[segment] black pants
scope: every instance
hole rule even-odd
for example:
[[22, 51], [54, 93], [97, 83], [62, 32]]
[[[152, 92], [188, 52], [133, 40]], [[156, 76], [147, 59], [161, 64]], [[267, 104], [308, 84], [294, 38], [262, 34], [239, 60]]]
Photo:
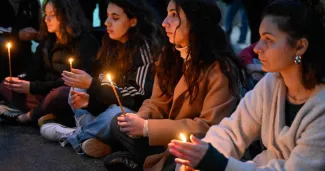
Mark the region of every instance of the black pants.
[[131, 157], [135, 159], [138, 164], [143, 165], [144, 162], [147, 156], [164, 152], [166, 150], [165, 147], [161, 146], [149, 146], [149, 139], [147, 138], [132, 138], [120, 131], [120, 128], [117, 123], [117, 118], [120, 115], [116, 115], [111, 122], [110, 126], [111, 126], [112, 143], [113, 149], [117, 149], [123, 151], [128, 151], [132, 155]]
[[75, 122], [74, 115], [68, 103], [68, 99], [70, 88], [71, 87], [63, 86], [55, 89], [50, 92], [46, 95], [41, 95], [23, 94], [12, 91], [8, 89], [2, 84], [0, 84], [0, 99], [5, 101], [14, 107], [20, 110], [25, 113], [30, 111], [32, 121], [37, 121], [41, 117], [45, 115], [50, 113], [56, 115], [57, 121], [65, 125], [73, 127]]

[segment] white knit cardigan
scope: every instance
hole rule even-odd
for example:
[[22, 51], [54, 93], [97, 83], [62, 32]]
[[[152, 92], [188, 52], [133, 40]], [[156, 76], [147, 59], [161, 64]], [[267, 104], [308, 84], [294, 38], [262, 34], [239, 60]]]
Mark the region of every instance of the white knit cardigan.
[[[317, 86], [308, 100], [299, 111], [290, 127], [285, 125], [285, 108], [286, 88], [283, 79], [275, 74], [268, 73], [256, 86], [253, 90], [249, 92], [241, 101], [235, 112], [228, 118], [223, 119], [219, 125], [212, 126], [203, 141], [209, 142], [220, 152], [229, 159], [226, 170], [246, 171], [261, 170], [283, 170], [298, 171], [302, 170], [311, 171], [325, 171], [325, 86], [321, 85]], [[267, 149], [253, 159], [253, 161], [245, 162], [239, 161], [247, 147], [257, 138], [261, 138], [264, 145]]]

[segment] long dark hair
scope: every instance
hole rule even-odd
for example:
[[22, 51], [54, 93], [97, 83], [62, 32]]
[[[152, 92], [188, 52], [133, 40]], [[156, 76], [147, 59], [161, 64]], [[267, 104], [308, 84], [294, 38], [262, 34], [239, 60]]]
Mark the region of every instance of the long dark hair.
[[296, 44], [297, 40], [302, 38], [306, 38], [309, 43], [308, 47], [306, 51], [302, 56], [301, 64], [302, 66], [302, 82], [304, 87], [308, 89], [314, 88], [317, 84], [324, 83], [325, 71], [325, 39], [324, 15], [325, 17], [324, 9], [324, 5], [318, 0], [313, 0], [311, 1], [307, 0], [303, 1], [293, 0], [278, 0], [273, 2], [265, 9], [263, 17], [268, 16], [273, 16], [279, 29], [284, 32], [288, 34], [288, 42], [293, 48]]
[[113, 3], [123, 9], [129, 19], [136, 18], [137, 22], [136, 26], [129, 28], [128, 33], [128, 40], [124, 43], [112, 39], [106, 34], [103, 39], [101, 48], [96, 58], [104, 65], [109, 66], [119, 72], [115, 72], [118, 76], [124, 74], [132, 67], [134, 55], [138, 52], [140, 48], [148, 44], [150, 50], [154, 61], [160, 53], [162, 48], [162, 40], [163, 34], [162, 30], [158, 25], [153, 11], [151, 7], [145, 1], [141, 0], [110, 0], [109, 3]]
[[244, 76], [242, 70], [243, 69], [238, 59], [235, 55], [232, 49], [229, 41], [223, 29], [219, 25], [221, 18], [221, 13], [219, 8], [214, 0], [173, 0], [176, 5], [176, 9], [179, 13], [180, 8], [183, 10], [190, 24], [189, 41], [189, 52], [190, 59], [186, 60], [185, 65], [183, 59], [179, 57], [179, 53], [175, 51], [174, 47], [171, 45], [167, 46], [164, 51], [157, 70], [157, 75], [160, 82], [160, 87], [164, 94], [171, 96], [173, 93], [175, 87], [182, 75], [184, 75], [188, 88], [191, 103], [196, 98], [198, 91], [198, 84], [202, 75], [210, 65], [217, 61], [221, 71], [229, 80], [229, 88], [232, 94], [239, 97], [238, 87], [244, 82]]
[[[70, 43], [76, 38], [80, 36], [82, 32], [86, 33], [91, 31], [91, 26], [87, 19], [85, 17], [81, 7], [78, 1], [79, 0], [45, 0], [43, 3], [43, 13], [45, 13], [45, 8], [48, 3], [52, 3], [55, 11], [55, 14], [57, 18], [60, 22], [60, 27], [61, 41], [60, 43], [66, 44]], [[40, 36], [41, 40], [43, 40], [50, 36], [51, 37], [55, 37], [55, 33], [49, 33], [45, 22], [45, 15], [43, 15], [41, 23], [40, 32]]]

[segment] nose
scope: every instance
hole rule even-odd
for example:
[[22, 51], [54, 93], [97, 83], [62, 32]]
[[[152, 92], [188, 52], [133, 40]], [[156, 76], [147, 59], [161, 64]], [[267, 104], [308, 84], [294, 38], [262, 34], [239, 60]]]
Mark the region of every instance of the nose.
[[263, 43], [260, 39], [256, 44], [254, 48], [253, 47], [253, 51], [257, 54], [258, 54], [262, 53], [263, 49]]
[[168, 28], [169, 26], [169, 25], [167, 17], [163, 20], [162, 25], [164, 28]]
[[105, 22], [105, 25], [108, 27], [112, 26], [111, 25], [111, 23], [108, 17]]
[[50, 17], [49, 16], [45, 16], [45, 18], [44, 19], [46, 23], [50, 21]]

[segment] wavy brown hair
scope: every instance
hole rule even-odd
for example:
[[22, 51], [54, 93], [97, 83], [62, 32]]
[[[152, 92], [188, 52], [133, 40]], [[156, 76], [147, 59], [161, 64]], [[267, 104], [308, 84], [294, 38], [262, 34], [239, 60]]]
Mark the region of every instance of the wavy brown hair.
[[[81, 7], [78, 0], [45, 0], [43, 3], [43, 14], [45, 13], [45, 8], [48, 3], [52, 3], [55, 11], [55, 14], [57, 18], [60, 22], [60, 33], [62, 37], [61, 42], [61, 43], [66, 44], [71, 43], [75, 38], [79, 37], [82, 32], [86, 33], [91, 31], [91, 26], [87, 19], [85, 17]], [[43, 40], [50, 36], [50, 37], [54, 37], [56, 35], [53, 33], [49, 33], [45, 21], [45, 15], [43, 15], [40, 30], [40, 36], [41, 40]]]
[[164, 94], [172, 96], [176, 85], [183, 74], [188, 87], [190, 102], [194, 101], [199, 91], [199, 83], [202, 78], [202, 73], [210, 71], [205, 70], [210, 67], [214, 62], [218, 62], [221, 72], [226, 76], [229, 81], [229, 88], [231, 93], [235, 96], [239, 97], [240, 95], [238, 89], [241, 85], [244, 85], [244, 70], [238, 59], [235, 55], [232, 49], [229, 41], [224, 31], [220, 26], [219, 23], [221, 19], [221, 13], [219, 8], [217, 5], [215, 0], [173, 0], [176, 5], [177, 14], [181, 8], [184, 12], [190, 24], [189, 33], [189, 57], [184, 64], [184, 60], [180, 56], [179, 52], [175, 51], [174, 45], [169, 45], [165, 48], [157, 69], [157, 73], [160, 83], [160, 87]]
[[114, 71], [111, 72], [117, 73], [117, 77], [120, 75], [124, 75], [132, 66], [134, 57], [141, 47], [143, 47], [147, 42], [154, 61], [156, 60], [158, 55], [161, 53], [163, 38], [163, 33], [161, 28], [156, 22], [156, 18], [153, 11], [152, 7], [143, 0], [110, 0], [109, 3], [113, 3], [123, 9], [126, 15], [129, 19], [133, 18], [137, 18], [137, 23], [135, 27], [130, 27], [128, 31], [128, 40], [124, 43], [111, 39], [106, 33], [102, 41], [102, 46], [97, 56], [97, 60], [104, 66]]

